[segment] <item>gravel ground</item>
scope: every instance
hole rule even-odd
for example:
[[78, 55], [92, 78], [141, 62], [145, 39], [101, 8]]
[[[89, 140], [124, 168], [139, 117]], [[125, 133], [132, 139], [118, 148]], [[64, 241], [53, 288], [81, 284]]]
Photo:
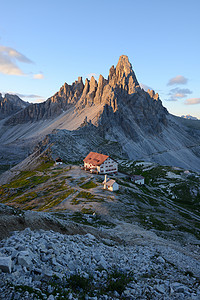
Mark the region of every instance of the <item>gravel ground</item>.
[[[0, 273], [0, 293], [1, 299], [122, 299], [200, 299], [200, 289], [199, 285], [200, 269], [200, 263], [199, 261], [169, 247], [160, 245], [123, 245], [108, 239], [97, 239], [93, 234], [79, 235], [65, 235], [57, 232], [40, 230], [35, 232], [28, 228], [23, 231], [19, 232], [14, 232], [12, 236], [0, 242], [0, 263], [2, 271]], [[4, 269], [2, 266], [4, 262]]]

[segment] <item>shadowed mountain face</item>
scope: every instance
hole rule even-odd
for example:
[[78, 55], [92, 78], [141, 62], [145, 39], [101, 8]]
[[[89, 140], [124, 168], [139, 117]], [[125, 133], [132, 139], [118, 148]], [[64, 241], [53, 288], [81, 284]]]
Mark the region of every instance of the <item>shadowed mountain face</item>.
[[167, 111], [163, 107], [158, 95], [151, 91], [146, 92], [142, 89], [140, 87], [127, 56], [122, 55], [119, 59], [116, 69], [113, 65], [110, 69], [107, 81], [101, 74], [98, 83], [92, 76], [91, 80], [86, 79], [84, 86], [81, 76], [71, 85], [65, 83], [57, 93], [45, 102], [37, 104], [32, 104], [11, 118], [5, 123], [8, 125], [15, 125], [22, 123], [38, 121], [44, 119], [52, 119], [58, 116], [70, 108], [74, 108], [76, 112], [80, 114], [83, 109], [87, 107], [93, 108], [97, 105], [103, 106], [96, 119], [96, 124], [102, 124], [106, 126], [109, 120], [116, 119], [114, 121], [127, 128], [129, 121], [130, 123], [129, 116], [134, 116], [135, 121], [140, 125], [143, 125], [149, 133], [155, 134], [161, 131], [161, 123], [166, 124], [166, 117]]
[[[121, 55], [118, 62], [117, 67], [111, 66], [107, 80], [100, 74], [98, 83], [93, 76], [89, 81], [87, 78], [84, 85], [81, 77], [71, 85], [65, 83], [57, 93], [42, 103], [36, 104], [31, 104], [13, 115], [4, 122], [0, 124], [0, 154], [5, 153], [5, 149], [12, 156], [13, 151], [17, 151], [16, 157], [23, 152], [22, 156], [27, 152], [27, 147], [30, 152], [33, 147], [47, 135], [53, 133], [53, 137], [45, 140], [53, 140], [57, 152], [63, 147], [59, 146], [66, 141], [64, 148], [59, 156], [68, 157], [71, 155], [68, 151], [68, 140], [73, 149], [73, 141], [75, 141], [77, 152], [79, 157], [84, 156], [86, 151], [93, 151], [92, 136], [85, 137], [89, 135], [88, 124], [94, 126], [93, 131], [93, 141], [95, 136], [96, 149], [107, 150], [106, 146], [102, 146], [102, 140], [114, 143], [118, 143], [118, 156], [125, 155], [131, 159], [143, 159], [169, 165], [200, 170], [200, 131], [199, 120], [195, 124], [190, 121], [170, 115], [167, 110], [163, 106], [158, 94], [155, 94], [153, 90], [145, 92], [140, 86], [127, 56]], [[87, 149], [83, 151], [84, 147], [84, 143], [87, 143]], [[81, 135], [78, 130], [81, 126]], [[59, 131], [63, 129], [63, 134]]]
[[0, 95], [0, 120], [10, 116], [25, 108], [29, 105], [29, 103], [22, 100], [16, 95], [6, 94], [5, 95], [3, 98], [1, 93]]

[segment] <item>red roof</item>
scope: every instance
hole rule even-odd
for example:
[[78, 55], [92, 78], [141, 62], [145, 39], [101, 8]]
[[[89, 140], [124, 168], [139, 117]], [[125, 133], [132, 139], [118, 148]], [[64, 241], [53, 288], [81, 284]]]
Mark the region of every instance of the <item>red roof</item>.
[[102, 154], [94, 152], [90, 152], [85, 158], [83, 161], [87, 163], [91, 163], [92, 165], [97, 166], [101, 165], [109, 156], [107, 155]]

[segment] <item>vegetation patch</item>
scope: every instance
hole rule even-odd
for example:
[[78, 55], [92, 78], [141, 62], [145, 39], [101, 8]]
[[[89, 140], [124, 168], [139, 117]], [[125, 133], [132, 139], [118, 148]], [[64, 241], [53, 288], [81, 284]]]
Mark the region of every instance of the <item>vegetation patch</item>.
[[25, 188], [29, 187], [30, 183], [30, 180], [29, 179], [33, 176], [35, 176], [36, 172], [30, 171], [24, 171], [22, 172], [13, 179], [10, 183], [3, 186], [3, 187], [12, 188], [21, 188], [21, 187]]
[[200, 193], [198, 187], [193, 186], [188, 183], [182, 183], [172, 187], [171, 190], [172, 192], [175, 196], [172, 200], [182, 206], [195, 212], [196, 213], [200, 213]]
[[16, 179], [12, 180], [10, 183], [3, 186], [5, 188], [13, 189], [14, 188], [16, 189], [23, 188], [23, 190], [28, 189], [26, 188], [31, 188], [37, 185], [46, 182], [48, 179], [49, 181], [50, 176], [40, 176], [36, 175], [36, 172], [27, 171], [23, 171], [18, 175]]
[[79, 194], [75, 197], [80, 198], [93, 199], [96, 197], [94, 195], [88, 192], [83, 191], [79, 192]]
[[81, 203], [81, 200], [79, 200], [75, 198], [71, 200], [71, 204], [73, 205], [77, 205]]
[[41, 165], [37, 167], [37, 171], [38, 171], [42, 172], [47, 170], [54, 166], [54, 161], [45, 161], [41, 163]]
[[112, 292], [116, 291], [121, 295], [125, 289], [128, 283], [134, 280], [133, 275], [132, 273], [127, 273], [129, 274], [116, 270], [115, 270], [110, 274], [108, 276], [106, 287], [106, 291], [108, 292]]
[[71, 189], [66, 192], [58, 196], [55, 196], [47, 198], [45, 202], [45, 205], [44, 205], [37, 210], [39, 211], [46, 210], [51, 208], [59, 204], [70, 195], [73, 193], [74, 193], [74, 189]]
[[155, 229], [161, 231], [171, 231], [171, 227], [167, 224], [164, 223], [162, 219], [162, 221], [154, 216], [155, 215], [150, 215], [146, 216], [143, 214], [141, 213], [137, 215], [139, 218], [140, 222], [145, 228], [150, 229]]
[[[81, 212], [76, 212], [71, 215], [71, 220], [77, 223], [80, 223], [85, 225], [89, 225], [95, 227], [102, 226], [111, 227], [111, 228], [115, 227], [115, 225], [109, 221], [102, 219], [102, 217], [98, 215], [97, 214], [93, 215], [94, 211], [93, 210], [89, 211], [87, 210], [89, 209], [83, 209], [83, 212], [81, 209]], [[90, 222], [86, 216], [88, 214], [93, 216], [89, 217], [91, 218]]]
[[81, 188], [85, 189], [89, 189], [97, 187], [97, 184], [92, 181], [90, 181], [80, 186]]
[[15, 198], [14, 202], [16, 203], [23, 204], [32, 200], [36, 198], [37, 198], [37, 193], [33, 192], [28, 192], [30, 193], [27, 193], [22, 196]]
[[95, 211], [90, 208], [82, 208], [81, 211], [81, 213], [86, 214], [91, 214], [91, 216], [94, 212]]

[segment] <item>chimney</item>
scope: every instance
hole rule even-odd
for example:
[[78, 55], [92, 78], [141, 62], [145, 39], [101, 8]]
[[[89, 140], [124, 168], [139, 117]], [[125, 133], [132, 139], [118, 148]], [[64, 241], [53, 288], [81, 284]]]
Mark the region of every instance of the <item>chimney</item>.
[[104, 181], [106, 184], [107, 180], [107, 174], [105, 174], [105, 178]]

